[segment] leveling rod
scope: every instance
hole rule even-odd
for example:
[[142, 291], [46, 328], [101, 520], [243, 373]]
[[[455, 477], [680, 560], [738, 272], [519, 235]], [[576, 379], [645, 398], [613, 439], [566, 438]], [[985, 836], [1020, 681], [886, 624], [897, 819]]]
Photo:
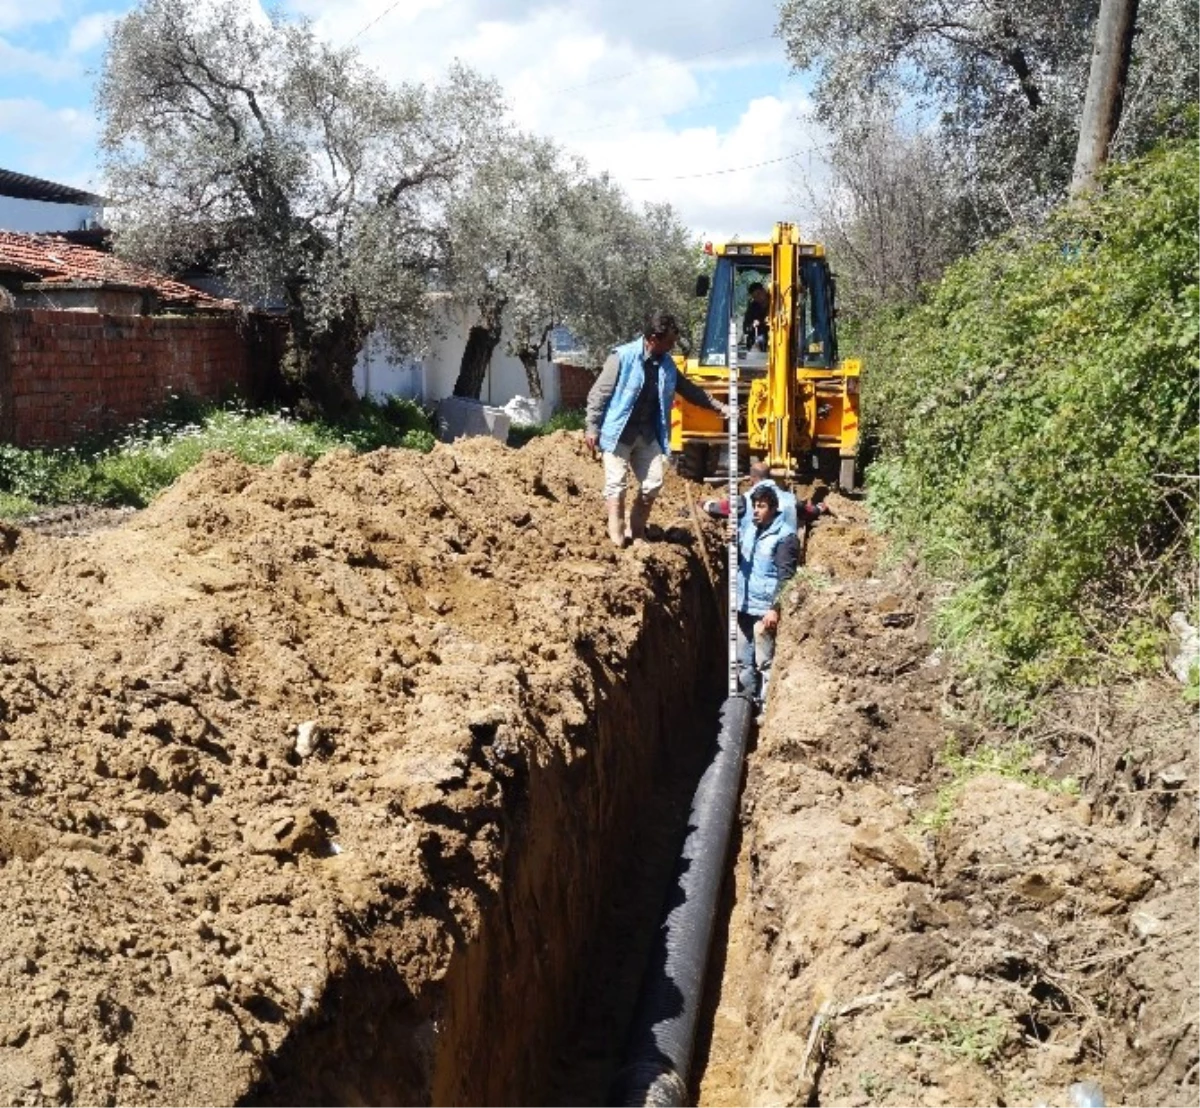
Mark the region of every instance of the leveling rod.
[[738, 513], [738, 427], [739, 421], [738, 388], [739, 375], [736, 322], [731, 316], [729, 328], [727, 364], [729, 379], [729, 411], [727, 421], [728, 467], [728, 693], [730, 697], [738, 695], [740, 689], [737, 654], [737, 623], [738, 589], [737, 583], [739, 518]]

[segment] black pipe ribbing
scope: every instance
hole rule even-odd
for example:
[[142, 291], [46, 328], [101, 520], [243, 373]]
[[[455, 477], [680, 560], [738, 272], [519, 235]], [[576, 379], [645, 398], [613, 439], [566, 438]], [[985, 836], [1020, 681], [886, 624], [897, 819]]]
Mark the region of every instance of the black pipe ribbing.
[[688, 831], [645, 977], [625, 1064], [614, 1085], [610, 1103], [627, 1106], [686, 1104], [696, 1025], [731, 831], [737, 809], [743, 763], [753, 710], [750, 699], [737, 695], [723, 703], [717, 749], [694, 794], [689, 816]]

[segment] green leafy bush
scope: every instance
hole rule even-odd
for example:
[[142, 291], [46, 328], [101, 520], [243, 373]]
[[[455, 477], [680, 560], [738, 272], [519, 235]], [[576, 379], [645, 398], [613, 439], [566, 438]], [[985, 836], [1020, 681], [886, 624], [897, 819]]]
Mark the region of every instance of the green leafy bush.
[[1197, 432], [1197, 353], [1200, 335], [1197, 275], [1197, 143], [1192, 139], [1111, 171], [1102, 192], [1063, 210], [1044, 228], [1007, 237], [954, 266], [922, 305], [874, 319], [864, 330], [864, 408], [879, 455], [867, 472], [876, 514], [897, 537], [920, 547], [928, 568], [960, 585], [941, 613], [941, 630], [967, 662], [1000, 682], [1028, 689], [1094, 673], [1101, 655], [1134, 669], [1159, 662], [1166, 613], [1175, 605], [1195, 606]]
[[18, 517], [46, 504], [85, 503], [143, 506], [211, 451], [224, 451], [252, 464], [266, 464], [285, 452], [314, 458], [333, 449], [348, 447], [363, 452], [387, 446], [429, 451], [435, 443], [428, 414], [410, 401], [389, 400], [386, 404], [364, 403], [352, 422], [340, 426], [295, 420], [286, 412], [255, 412], [239, 406], [216, 407], [176, 396], [159, 412], [113, 436], [64, 450], [26, 450], [0, 444], [0, 516]]
[[582, 409], [566, 409], [553, 415], [545, 422], [524, 427], [512, 427], [509, 432], [507, 441], [510, 446], [522, 446], [534, 438], [552, 433], [559, 430], [578, 431], [584, 430], [586, 425], [586, 412]]

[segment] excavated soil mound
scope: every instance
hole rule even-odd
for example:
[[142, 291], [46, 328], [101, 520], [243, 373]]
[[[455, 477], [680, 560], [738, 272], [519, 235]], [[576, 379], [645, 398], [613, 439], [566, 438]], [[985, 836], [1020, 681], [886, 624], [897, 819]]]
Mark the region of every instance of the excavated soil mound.
[[[909, 565], [884, 566], [862, 504], [833, 497], [837, 519], [820, 522], [810, 538], [806, 566], [783, 614], [768, 714], [749, 763], [732, 920], [715, 972], [714, 1023], [698, 1098], [703, 1105], [1065, 1105], [1071, 1084], [1094, 1080], [1109, 1104], [1197, 1104], [1197, 764], [1195, 715], [1173, 683], [1064, 695], [1021, 735], [980, 730], [966, 683], [959, 683], [929, 641], [930, 602]], [[987, 751], [1018, 740], [1029, 746], [1024, 764], [995, 763], [996, 772], [980, 772]], [[977, 760], [972, 771], [953, 773], [939, 755], [949, 744]]]
[[439, 447], [428, 457], [402, 451], [281, 460], [265, 470], [213, 455], [146, 510], [116, 528], [77, 535], [69, 524], [48, 535], [4, 527], [0, 540], [0, 894], [7, 908], [0, 938], [0, 1102], [12, 1104], [535, 1102], [583, 971], [578, 959], [638, 826], [637, 812], [687, 722], [687, 705], [713, 665], [705, 644], [723, 641], [680, 484], [672, 482], [656, 507], [652, 541], [616, 553], [604, 538], [599, 469], [576, 438], [558, 434], [517, 452], [485, 439]]

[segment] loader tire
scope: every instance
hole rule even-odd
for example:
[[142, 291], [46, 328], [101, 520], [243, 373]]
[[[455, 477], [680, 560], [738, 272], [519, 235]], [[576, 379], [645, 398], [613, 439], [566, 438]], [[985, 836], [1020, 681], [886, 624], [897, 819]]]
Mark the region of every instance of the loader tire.
[[707, 443], [685, 443], [678, 457], [676, 468], [681, 476], [698, 481], [703, 479], [707, 474], [708, 457], [709, 453]]

